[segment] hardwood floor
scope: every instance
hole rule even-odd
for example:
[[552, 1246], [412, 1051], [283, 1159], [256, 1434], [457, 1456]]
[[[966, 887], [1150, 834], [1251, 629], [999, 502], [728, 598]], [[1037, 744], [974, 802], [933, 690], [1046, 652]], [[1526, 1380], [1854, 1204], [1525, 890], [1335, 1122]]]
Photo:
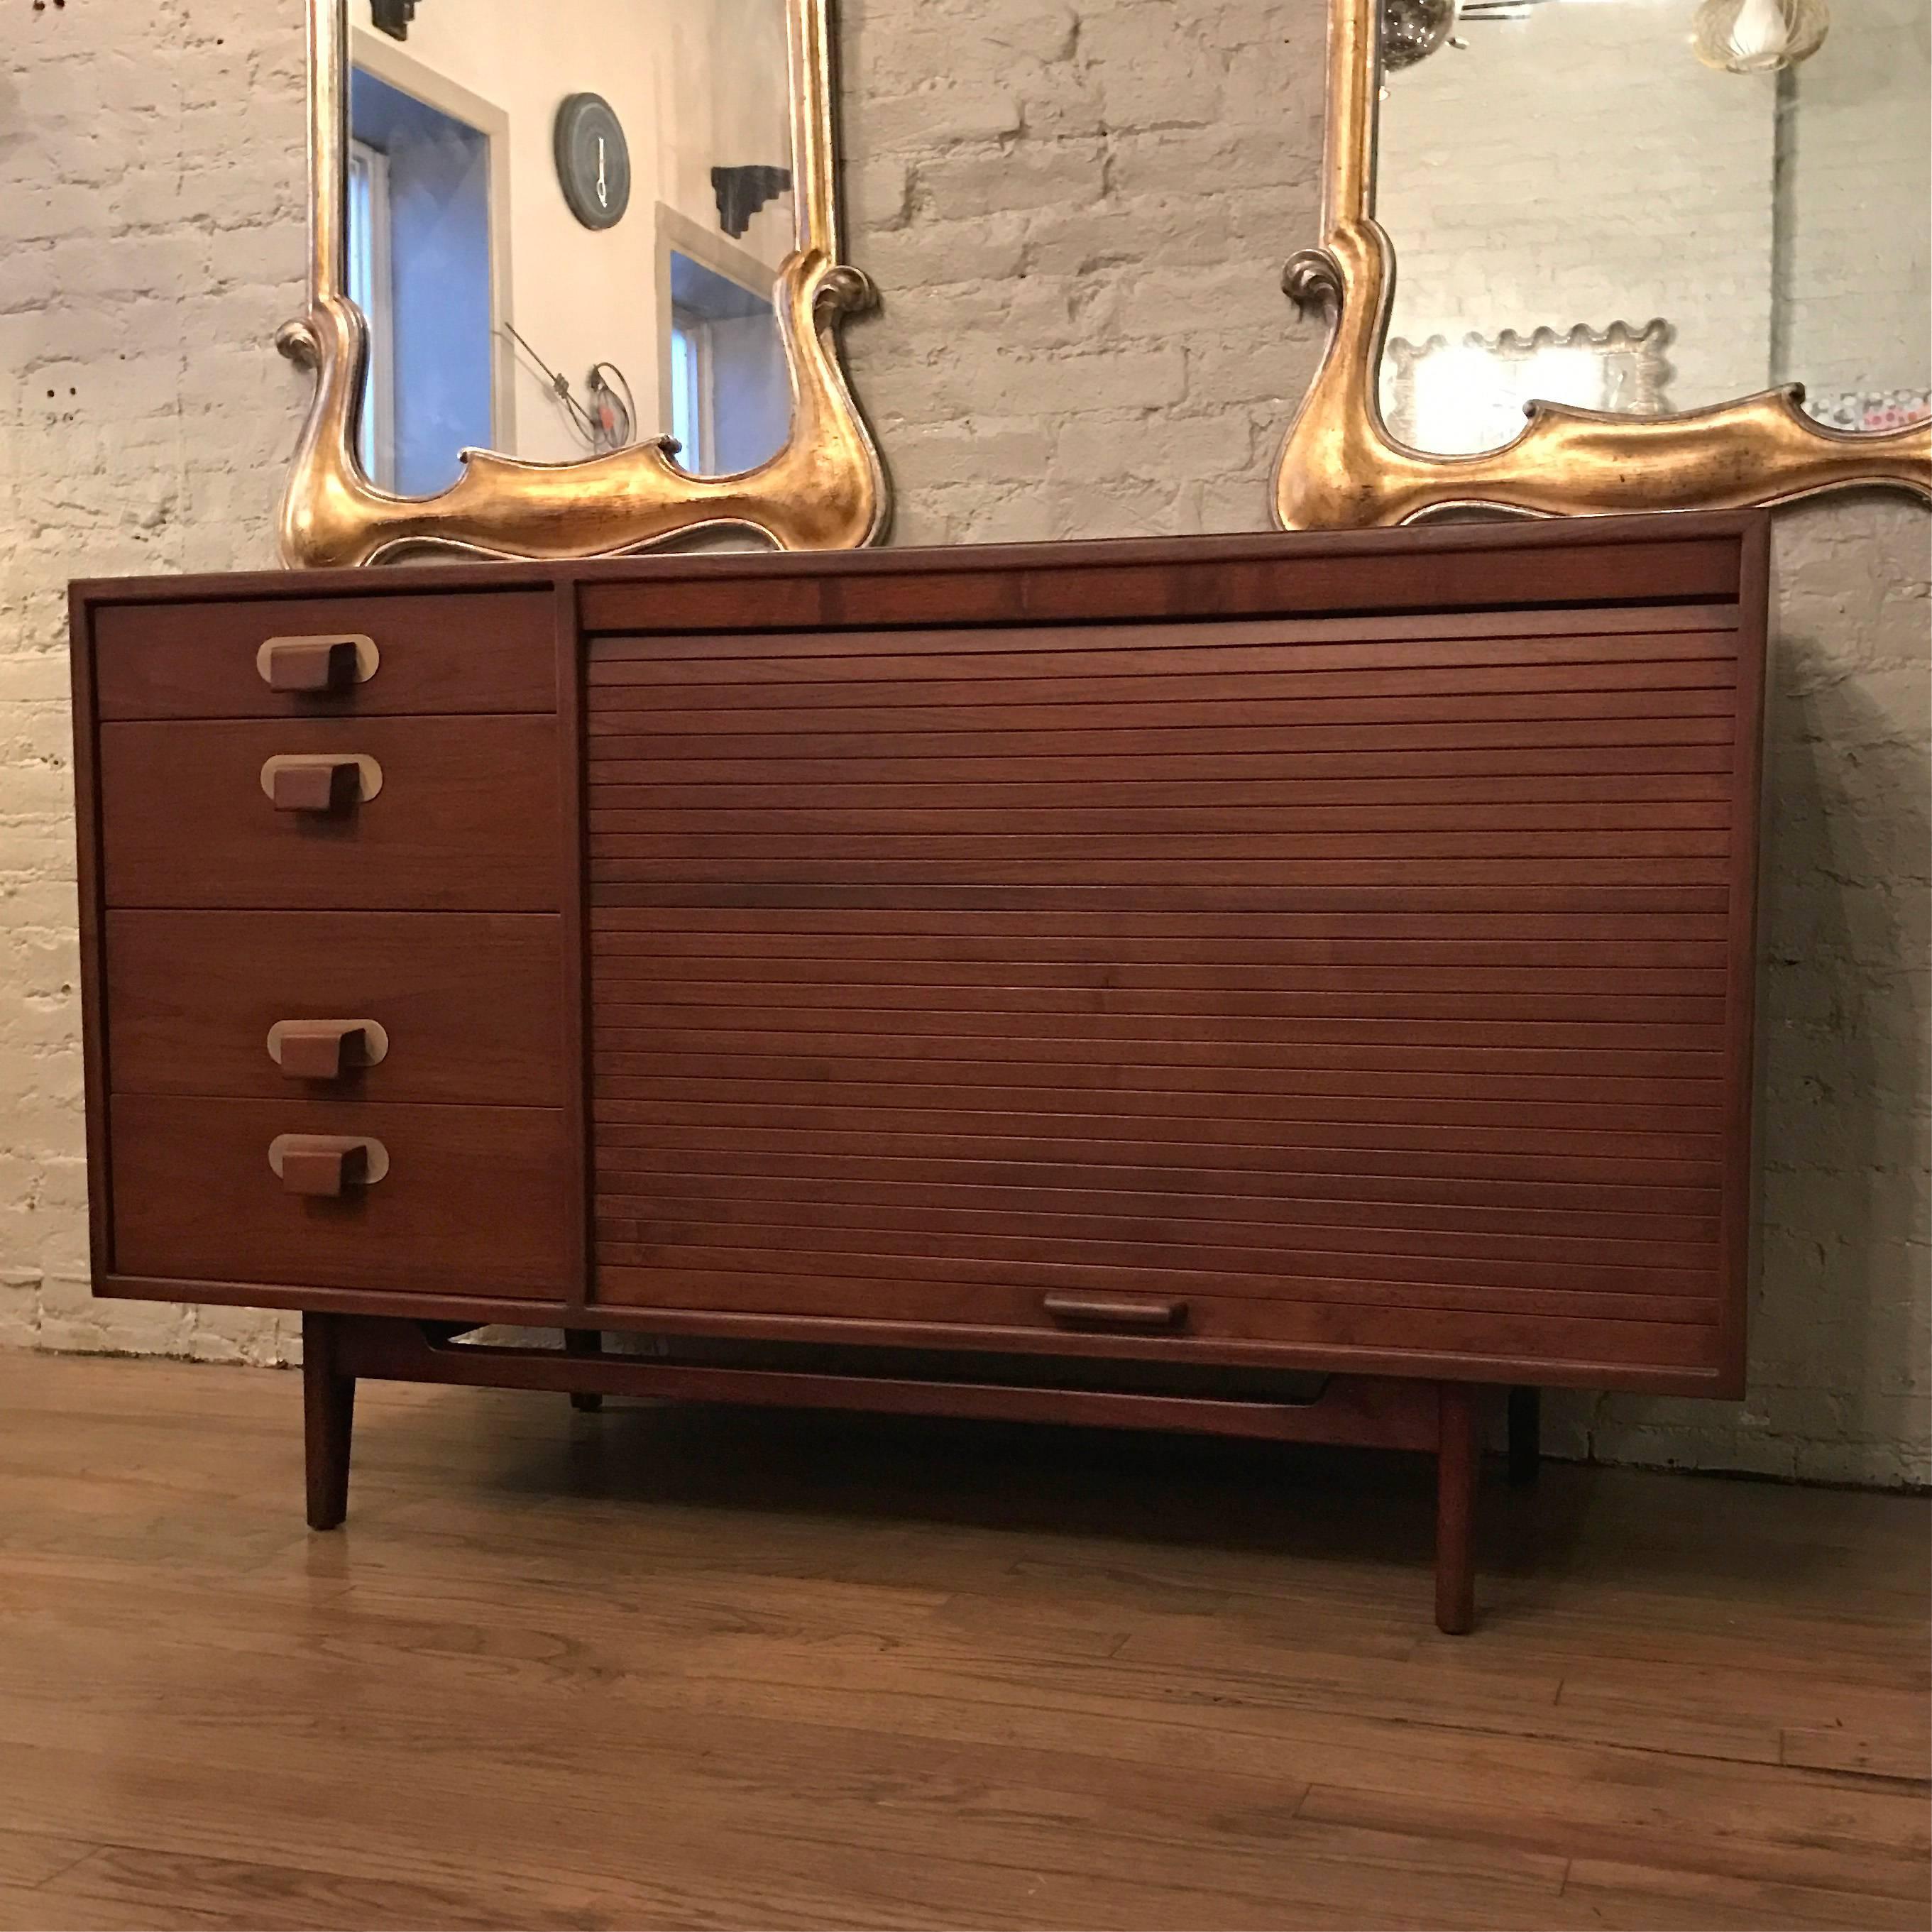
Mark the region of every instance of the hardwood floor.
[[328, 1537], [303, 1530], [299, 1378], [237, 1370], [0, 1355], [0, 1927], [214, 1927], [1922, 1928], [1928, 1917], [1928, 1501], [1551, 1466], [1533, 1492], [1486, 1479], [1477, 1635], [1442, 1638], [1430, 1620], [1431, 1480], [1421, 1460], [899, 1420], [625, 1408], [575, 1415], [563, 1399], [363, 1385], [349, 1526]]

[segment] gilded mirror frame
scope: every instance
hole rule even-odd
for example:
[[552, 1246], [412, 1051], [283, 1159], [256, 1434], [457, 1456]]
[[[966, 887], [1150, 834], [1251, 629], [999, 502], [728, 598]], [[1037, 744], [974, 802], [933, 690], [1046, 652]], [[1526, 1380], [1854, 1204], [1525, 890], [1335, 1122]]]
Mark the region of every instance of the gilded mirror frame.
[[787, 0], [796, 220], [794, 246], [779, 269], [773, 304], [790, 375], [793, 404], [788, 440], [775, 455], [754, 468], [730, 475], [694, 475], [678, 465], [661, 436], [578, 462], [538, 464], [486, 450], [464, 451], [458, 480], [436, 496], [410, 499], [379, 489], [364, 472], [356, 448], [357, 415], [368, 351], [368, 327], [344, 289], [349, 54], [346, 0], [308, 0], [309, 292], [306, 314], [278, 334], [282, 352], [315, 373], [315, 393], [281, 502], [279, 539], [284, 561], [297, 568], [370, 564], [429, 547], [488, 557], [554, 560], [620, 554], [699, 532], [749, 530], [780, 549], [854, 549], [880, 538], [890, 506], [884, 467], [839, 364], [836, 332], [841, 317], [873, 304], [870, 280], [841, 260], [836, 187], [831, 0]]
[[1379, 0], [1330, 0], [1327, 122], [1323, 161], [1322, 246], [1298, 252], [1286, 265], [1282, 287], [1299, 309], [1326, 314], [1331, 332], [1322, 364], [1286, 436], [1274, 477], [1273, 511], [1283, 530], [1389, 526], [1442, 512], [1482, 508], [1542, 516], [1766, 506], [1821, 492], [1872, 484], [1895, 486], [1932, 498], [1932, 423], [1876, 434], [1832, 430], [1802, 412], [1802, 388], [1790, 384], [1704, 410], [1654, 417], [1608, 414], [1542, 401], [1527, 404], [1525, 428], [1504, 446], [1469, 455], [1432, 454], [1408, 448], [1390, 434], [1380, 407], [1380, 374], [1395, 285], [1396, 250], [1373, 214], [1380, 76]]

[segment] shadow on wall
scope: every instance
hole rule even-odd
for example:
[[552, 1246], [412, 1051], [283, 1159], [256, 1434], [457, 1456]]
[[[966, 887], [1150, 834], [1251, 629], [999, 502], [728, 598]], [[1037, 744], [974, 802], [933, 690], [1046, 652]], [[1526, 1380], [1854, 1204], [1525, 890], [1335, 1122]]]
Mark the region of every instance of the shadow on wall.
[[[1822, 1480], [1928, 1480], [1926, 1320], [1928, 1119], [1924, 1079], [1932, 1048], [1927, 979], [1928, 852], [1932, 852], [1932, 764], [1925, 741], [1928, 698], [1923, 585], [1880, 584], [1774, 617], [1760, 881], [1757, 1246], [1750, 1304], [1750, 1382], [1741, 1404], [1574, 1394], [1552, 1398], [1551, 1450], [1622, 1462], [1708, 1466]], [[1888, 634], [1901, 648], [1898, 662], [1852, 657], [1847, 644]], [[1860, 546], [1850, 531], [1834, 548], [1841, 560]], [[1862, 595], [1873, 601], [1870, 614], [1846, 608]]]

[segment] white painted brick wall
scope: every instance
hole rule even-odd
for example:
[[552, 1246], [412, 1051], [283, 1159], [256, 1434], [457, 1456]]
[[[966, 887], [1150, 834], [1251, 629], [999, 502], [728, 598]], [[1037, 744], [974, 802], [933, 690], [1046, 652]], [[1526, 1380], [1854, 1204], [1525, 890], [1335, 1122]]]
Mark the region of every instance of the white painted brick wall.
[[1660, 316], [1673, 325], [1672, 407], [1690, 409], [1762, 389], [1770, 382], [1776, 78], [1715, 73], [1696, 62], [1688, 42], [1688, 0], [1622, 0], [1616, 5], [1544, 5], [1522, 20], [1471, 22], [1462, 30], [1467, 50], [1448, 47], [1388, 79], [1378, 156], [1377, 214], [1395, 242], [1400, 266], [1390, 333], [1418, 345], [1438, 332], [1455, 344], [1466, 333], [1644, 322]]
[[[1323, 24], [1320, 0], [846, 0], [844, 47], [851, 254], [881, 282], [886, 310], [850, 332], [852, 366], [900, 488], [899, 542], [1261, 528], [1270, 455], [1319, 346], [1276, 292], [1280, 260], [1315, 236]], [[0, 4], [0, 1341], [268, 1360], [286, 1353], [287, 1324], [257, 1315], [92, 1304], [86, 1299], [62, 594], [71, 574], [257, 566], [270, 560], [272, 508], [306, 391], [268, 344], [301, 292], [302, 10], [297, 0], [74, 0], [59, 10]], [[1928, 1313], [1928, 522], [1915, 506], [1876, 497], [1799, 508], [1783, 520], [1767, 880], [1763, 1275], [1755, 1300], [1752, 1396], [1742, 1405], [1564, 1398], [1554, 1433], [1575, 1453], [1865, 1482], [1925, 1481], [1932, 1472]]]
[[44, 1346], [272, 1360], [283, 1352], [283, 1323], [259, 1314], [94, 1303], [88, 1297], [63, 585], [76, 574], [223, 568], [272, 561], [272, 515], [304, 389], [268, 344], [296, 303], [304, 257], [302, 12], [299, 4], [80, 0], [36, 13], [26, 0], [5, 0], [0, 28], [0, 1339]]
[[[1932, 6], [1925, 0], [1858, 0], [1834, 8], [1827, 44], [1794, 75], [1796, 109], [1789, 193], [1790, 371], [1816, 394], [1925, 388], [1932, 384], [1932, 284], [1928, 283], [1928, 220], [1932, 202], [1932, 92], [1924, 84], [1932, 34]], [[1846, 326], [1847, 305], [1855, 304], [1856, 326]]]

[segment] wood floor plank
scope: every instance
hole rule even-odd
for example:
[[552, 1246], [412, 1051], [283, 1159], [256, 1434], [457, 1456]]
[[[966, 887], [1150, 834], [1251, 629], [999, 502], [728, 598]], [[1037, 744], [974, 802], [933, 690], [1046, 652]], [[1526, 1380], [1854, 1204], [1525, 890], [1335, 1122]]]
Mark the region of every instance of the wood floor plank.
[[1774, 1839], [1751, 1826], [1748, 1805], [1729, 1816], [1690, 1815], [1673, 1826], [1674, 1799], [1660, 1783], [1648, 1787], [1647, 1816], [1640, 1810], [1647, 1795], [1628, 1792], [1622, 1821], [1607, 1806], [1584, 1808], [1542, 1802], [1534, 1786], [1498, 1783], [1481, 1788], [1372, 1790], [1316, 1785], [1302, 1803], [1302, 1816], [1415, 1835], [1528, 1851], [1564, 1851], [1675, 1876], [1679, 1884], [1767, 1882], [1812, 1889], [1844, 1889], [1888, 1904], [1928, 1900], [1928, 1857], [1923, 1845], [1850, 1852], [1840, 1844], [1808, 1842], [1802, 1831]]
[[1858, 1729], [1840, 1724], [1787, 1727], [1782, 1733], [1782, 1758], [1786, 1765], [1850, 1772], [1922, 1784], [1932, 1771], [1932, 1748], [1929, 1748], [1924, 1711], [1906, 1706]]
[[1148, 1928], [1868, 1926], [1924, 1923], [1932, 1869], [1922, 1739], [1928, 1699], [1928, 1502], [1550, 1466], [1536, 1491], [1485, 1495], [1482, 1625], [1472, 1640], [1441, 1639], [1426, 1622], [1430, 1483], [1421, 1460], [868, 1418], [761, 1416], [614, 1403], [593, 1418], [538, 1396], [366, 1387], [348, 1528], [326, 1538], [301, 1529], [298, 1382], [236, 1370], [0, 1357], [0, 1928], [448, 1927]]
[[1567, 1903], [1592, 1909], [1598, 1924], [1642, 1928], [1681, 1924], [1756, 1932], [1758, 1928], [1826, 1926], [1846, 1928], [1844, 1932], [1922, 1932], [1928, 1916], [1926, 1898], [1879, 1898], [1868, 1892], [1692, 1871], [1631, 1866], [1605, 1859], [1580, 1858], [1571, 1862], [1563, 1892]]
[[100, 1849], [46, 1885], [48, 1922], [113, 1904], [138, 1908], [162, 1898], [178, 1909], [208, 1912], [264, 1927], [300, 1928], [325, 1924], [365, 1928], [434, 1924], [457, 1932], [490, 1932], [520, 1924], [518, 1906], [503, 1897], [503, 1881], [493, 1878], [490, 1898], [464, 1890], [381, 1882], [372, 1883], [326, 1870], [118, 1845]]
[[140, 1900], [66, 1898], [52, 1895], [44, 1889], [0, 1882], [0, 1932], [196, 1932], [196, 1928], [208, 1928], [209, 1932], [244, 1932], [257, 1922], [242, 1916], [200, 1912], [158, 1898]]
[[88, 1840], [54, 1837], [0, 1827], [0, 1886], [32, 1886], [39, 1885], [88, 1856], [97, 1847]]

